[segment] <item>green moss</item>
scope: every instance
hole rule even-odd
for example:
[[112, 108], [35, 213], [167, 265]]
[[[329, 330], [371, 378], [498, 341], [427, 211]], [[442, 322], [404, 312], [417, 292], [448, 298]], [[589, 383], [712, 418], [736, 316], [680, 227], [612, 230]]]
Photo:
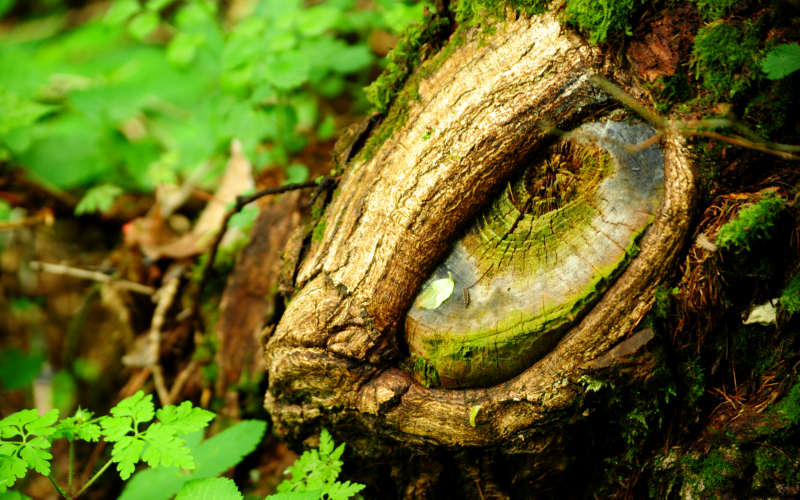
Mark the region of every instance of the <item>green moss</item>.
[[437, 69], [450, 57], [457, 47], [463, 44], [465, 38], [463, 28], [454, 33], [446, 45], [431, 59], [424, 62], [413, 75], [408, 78], [402, 88], [393, 95], [387, 115], [370, 135], [364, 146], [358, 154], [363, 161], [368, 161], [380, 147], [396, 130], [407, 122], [408, 114], [411, 100], [419, 100], [418, 86], [421, 79], [429, 76]]
[[777, 418], [783, 427], [794, 426], [800, 423], [800, 378], [799, 376], [787, 395], [777, 403], [772, 406], [769, 411], [770, 415]]
[[320, 219], [314, 227], [312, 234], [312, 241], [319, 242], [323, 239], [326, 227], [326, 223], [325, 219]]
[[509, 7], [517, 11], [530, 15], [540, 14], [546, 10], [550, 0], [462, 0], [454, 7], [455, 17], [459, 25], [474, 25], [493, 17], [502, 17], [505, 9]]
[[689, 408], [694, 407], [706, 391], [706, 380], [705, 373], [701, 359], [697, 356], [693, 356], [682, 362], [678, 371], [680, 378], [680, 388], [683, 398], [685, 407]]
[[708, 495], [731, 486], [733, 469], [718, 449], [714, 449], [701, 459], [695, 459], [688, 457], [684, 457], [684, 464], [688, 466], [690, 470], [697, 475], [698, 482], [695, 486], [694, 491], [703, 492]]
[[785, 199], [773, 193], [766, 196], [759, 201], [742, 208], [736, 218], [721, 226], [716, 239], [716, 243], [720, 248], [736, 252], [747, 252], [756, 240], [769, 238], [772, 227], [776, 224], [785, 207]]
[[388, 62], [382, 74], [370, 85], [365, 89], [366, 97], [375, 110], [382, 114], [386, 113], [397, 94], [407, 79], [423, 60], [424, 56], [422, 48], [428, 45], [433, 52], [448, 34], [450, 21], [445, 17], [431, 16], [422, 24], [417, 24], [410, 26], [388, 56]]
[[669, 77], [660, 77], [651, 87], [657, 97], [656, 110], [660, 113], [667, 113], [675, 104], [689, 100], [692, 97], [688, 79], [686, 74], [681, 72]]
[[632, 31], [631, 21], [637, 7], [641, 6], [643, 2], [639, 0], [566, 0], [565, 19], [567, 23], [578, 27], [578, 29], [589, 36], [589, 41], [594, 44], [606, 41], [607, 39], [620, 37], [624, 34], [631, 35]]
[[773, 82], [747, 103], [744, 110], [743, 117], [747, 122], [755, 124], [756, 131], [764, 137], [773, 137], [777, 134], [791, 130], [791, 127], [786, 127], [787, 121], [792, 115], [792, 110], [797, 109], [797, 93], [794, 88], [792, 79], [787, 78], [779, 81]]
[[698, 10], [707, 20], [716, 20], [726, 15], [731, 6], [732, 6], [739, 0], [693, 0], [697, 5]]
[[780, 303], [784, 309], [791, 314], [794, 314], [800, 311], [800, 272], [796, 272], [782, 292], [780, 298]]
[[753, 479], [753, 490], [765, 489], [767, 491], [773, 490], [772, 486], [776, 484], [791, 486], [800, 486], [800, 470], [792, 463], [788, 457], [797, 457], [799, 450], [795, 447], [790, 447], [786, 449], [777, 449], [767, 446], [762, 446], [756, 452], [754, 458], [754, 462], [756, 469]]
[[761, 44], [756, 26], [751, 21], [739, 27], [729, 22], [715, 22], [698, 30], [694, 44], [692, 56], [697, 79], [703, 81], [703, 86], [719, 98], [731, 98], [736, 94], [749, 90], [754, 82], [761, 76], [757, 63]]

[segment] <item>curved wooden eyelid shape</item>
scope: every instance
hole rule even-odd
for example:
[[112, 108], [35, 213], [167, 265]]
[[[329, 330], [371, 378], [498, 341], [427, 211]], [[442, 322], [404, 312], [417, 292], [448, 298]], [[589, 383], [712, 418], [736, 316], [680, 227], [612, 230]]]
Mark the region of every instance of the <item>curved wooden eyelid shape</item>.
[[[534, 364], [489, 381], [490, 386], [463, 389], [427, 388], [396, 365], [403, 352], [402, 340], [405, 317], [424, 281], [443, 260], [462, 230], [510, 182], [518, 164], [551, 140], [536, 124], [544, 121], [561, 128], [572, 128], [609, 98], [589, 81], [604, 65], [598, 51], [561, 26], [553, 14], [507, 22], [502, 30], [486, 38], [475, 32], [418, 86], [420, 100], [408, 102], [408, 117], [370, 157], [355, 155], [342, 179], [339, 194], [326, 209], [323, 238], [311, 246], [298, 271], [296, 292], [265, 349], [270, 382], [265, 404], [279, 433], [302, 433], [316, 422], [329, 426], [345, 421], [354, 432], [371, 431], [418, 446], [493, 446], [503, 443], [507, 449], [531, 452], [547, 448], [558, 436], [533, 436], [552, 414], [570, 407], [580, 387], [573, 383], [627, 336], [650, 307], [659, 278], [670, 267], [686, 235], [694, 194], [693, 173], [680, 135], [665, 135], [660, 148], [664, 166], [660, 204], [648, 213], [649, 226], [637, 242], [639, 250], [614, 280]], [[471, 293], [469, 308], [481, 297]]]

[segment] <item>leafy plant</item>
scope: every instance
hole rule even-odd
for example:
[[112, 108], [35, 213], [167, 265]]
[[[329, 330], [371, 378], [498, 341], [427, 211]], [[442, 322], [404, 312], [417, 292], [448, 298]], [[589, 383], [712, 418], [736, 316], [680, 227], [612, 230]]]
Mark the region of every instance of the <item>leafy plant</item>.
[[86, 213], [99, 212], [105, 212], [110, 209], [114, 201], [123, 191], [120, 187], [112, 184], [100, 184], [92, 187], [88, 190], [75, 208], [75, 215]]
[[[25, 168], [32, 177], [61, 189], [81, 189], [103, 183], [125, 190], [149, 191], [158, 183], [179, 181], [202, 165], [210, 165], [204, 182], [210, 185], [223, 167], [225, 151], [233, 137], [241, 140], [246, 154], [259, 166], [272, 165], [289, 166], [289, 156], [303, 148], [311, 137], [331, 137], [335, 123], [322, 101], [345, 94], [359, 95], [375, 59], [364, 40], [372, 29], [399, 29], [421, 15], [423, 5], [383, 1], [366, 10], [353, 0], [331, 0], [306, 8], [302, 0], [260, 0], [251, 15], [227, 28], [214, 0], [116, 0], [102, 20], [96, 19], [61, 34], [32, 26], [34, 35], [24, 38], [7, 35], [0, 46], [0, 113], [5, 117], [0, 127], [0, 155]], [[112, 203], [115, 192], [107, 187], [95, 192], [80, 206], [81, 211], [103, 210]], [[298, 168], [289, 173], [298, 178]]]
[[[108, 416], [94, 417], [90, 411], [79, 410], [72, 416], [58, 421], [59, 410], [54, 409], [41, 416], [34, 410], [22, 410], [0, 420], [0, 494], [15, 493], [6, 491], [32, 470], [48, 477], [60, 494], [66, 498], [77, 498], [114, 463], [121, 479], [128, 480], [119, 500], [165, 500], [177, 494], [176, 499], [241, 499], [242, 495], [230, 479], [216, 477], [238, 463], [256, 448], [267, 428], [264, 421], [243, 421], [206, 440], [202, 440], [202, 431], [214, 417], [213, 413], [193, 406], [189, 401], [155, 410], [151, 396], [140, 391], [112, 407]], [[319, 448], [306, 451], [285, 473], [292, 475], [278, 486], [278, 493], [267, 498], [275, 499], [326, 498], [333, 500], [351, 498], [364, 488], [362, 484], [338, 481], [345, 444], [335, 446], [330, 434], [322, 429]], [[97, 442], [101, 437], [112, 444], [111, 457], [76, 493], [71, 491], [74, 452], [72, 448], [75, 441]], [[57, 484], [51, 473], [51, 443], [58, 438], [66, 438], [70, 444], [69, 486], [66, 491]], [[136, 464], [143, 460], [149, 467], [132, 476]]]
[[772, 48], [761, 62], [761, 67], [768, 79], [775, 80], [783, 78], [800, 69], [800, 46], [795, 42], [790, 44], [782, 44]]
[[208, 439], [202, 441], [199, 433], [185, 437], [196, 467], [188, 474], [177, 467], [148, 468], [136, 473], [126, 484], [119, 500], [165, 500], [172, 497], [191, 481], [214, 478], [240, 462], [247, 455], [253, 451], [261, 440], [266, 428], [266, 422], [255, 420], [247, 420], [238, 423]]
[[[110, 466], [115, 463], [122, 480], [129, 478], [137, 463], [142, 460], [151, 467], [175, 465], [187, 469], [195, 469], [195, 462], [184, 438], [186, 434], [202, 430], [214, 417], [213, 413], [193, 406], [188, 400], [177, 406], [169, 405], [155, 411], [151, 395], [145, 395], [141, 391], [123, 400], [110, 410], [110, 415], [94, 418], [91, 412], [79, 409], [74, 415], [57, 422], [59, 412], [56, 408], [39, 417], [36, 410], [22, 410], [0, 420], [0, 493], [12, 486], [31, 469], [49, 477], [62, 496], [74, 498], [80, 495]], [[49, 451], [54, 439], [65, 438], [69, 441], [71, 449], [76, 440], [94, 442], [101, 437], [113, 444], [110, 458], [87, 483], [74, 494], [59, 487], [51, 475], [50, 461], [52, 457]], [[145, 430], [139, 427], [149, 423]], [[69, 469], [71, 475], [73, 468], [71, 463]], [[155, 416], [159, 420], [152, 423]]]
[[345, 445], [335, 446], [333, 441], [328, 431], [324, 428], [321, 432], [319, 448], [305, 451], [284, 473], [292, 475], [290, 479], [283, 481], [277, 488], [278, 493], [267, 497], [268, 500], [283, 500], [307, 498], [326, 498], [330, 500], [348, 499], [357, 494], [363, 489], [364, 485], [347, 481], [339, 483], [338, 478], [343, 464], [341, 460]]

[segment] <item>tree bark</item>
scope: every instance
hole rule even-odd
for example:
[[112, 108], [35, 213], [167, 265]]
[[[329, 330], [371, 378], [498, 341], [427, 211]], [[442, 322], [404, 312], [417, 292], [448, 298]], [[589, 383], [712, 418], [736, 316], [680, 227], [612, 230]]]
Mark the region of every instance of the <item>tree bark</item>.
[[[646, 95], [626, 72], [613, 66], [600, 51], [560, 23], [552, 11], [532, 17], [512, 16], [489, 33], [479, 26], [454, 35], [445, 47], [417, 71], [417, 100], [395, 101], [388, 117], [369, 132], [372, 146], [351, 151], [337, 191], [325, 211], [297, 269], [294, 293], [265, 349], [270, 384], [265, 402], [277, 432], [301, 439], [327, 426], [357, 454], [392, 464], [407, 497], [434, 495], [429, 474], [456, 465], [464, 485], [477, 475], [478, 497], [491, 496], [503, 471], [486, 472], [512, 459], [526, 492], [580, 489], [552, 480], [577, 460], [568, 454], [596, 402], [587, 396], [587, 380], [605, 376], [627, 385], [643, 384], [654, 369], [654, 330], [640, 324], [653, 305], [657, 288], [681, 264], [696, 204], [695, 170], [681, 135], [669, 127], [649, 132], [661, 134], [656, 144], [663, 179], [654, 208], [635, 224], [624, 217], [618, 225], [631, 224], [635, 253], [616, 243], [625, 258], [601, 280], [606, 285], [581, 308], [563, 314], [544, 351], [519, 352], [525, 367], [473, 368], [468, 360], [433, 382], [413, 369], [415, 360], [427, 357], [423, 370], [444, 374], [450, 365], [433, 359], [413, 329], [421, 315], [417, 294], [436, 277], [447, 277], [447, 254], [490, 204], [524, 173], [527, 164], [560, 141], [599, 142], [599, 138], [574, 132], [560, 139], [550, 132], [554, 129], [575, 129], [583, 123], [641, 122], [592, 82], [597, 74], [614, 81], [636, 99]], [[469, 299], [469, 283], [451, 275], [456, 284], [451, 301], [463, 301], [461, 312], [480, 306]], [[419, 455], [440, 464], [430, 470], [419, 466]], [[523, 345], [530, 328], [507, 345]], [[555, 259], [556, 271], [568, 259]], [[402, 110], [405, 119], [391, 122]], [[625, 212], [624, 204], [609, 210]], [[599, 218], [611, 217], [599, 208]]]

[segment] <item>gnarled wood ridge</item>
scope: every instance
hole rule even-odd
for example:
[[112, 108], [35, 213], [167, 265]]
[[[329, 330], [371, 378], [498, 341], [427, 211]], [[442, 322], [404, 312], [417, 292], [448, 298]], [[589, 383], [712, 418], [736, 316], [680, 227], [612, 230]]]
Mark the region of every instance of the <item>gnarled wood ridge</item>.
[[[548, 14], [508, 21], [491, 36], [476, 29], [461, 43], [450, 41], [446, 59], [418, 83], [419, 99], [393, 105], [408, 106], [407, 117], [379, 147], [355, 155], [349, 162], [338, 191], [322, 216], [323, 238], [312, 242], [296, 273], [296, 291], [266, 348], [270, 383], [265, 403], [279, 432], [302, 433], [318, 425], [346, 424], [356, 436], [367, 431], [420, 446], [500, 446], [509, 451], [537, 451], [558, 439], [547, 428], [583, 389], [576, 381], [583, 375], [614, 364], [622, 351], [631, 352], [643, 336], [628, 340], [651, 305], [660, 278], [672, 264], [687, 230], [693, 195], [693, 177], [681, 139], [667, 131], [659, 143], [644, 149], [630, 147], [649, 139], [655, 131], [628, 114], [589, 80], [605, 71], [602, 55]], [[415, 298], [436, 280], [454, 288], [445, 301], [429, 304]], [[562, 138], [546, 133], [542, 123], [573, 131]], [[622, 73], [606, 76], [635, 91]]]

